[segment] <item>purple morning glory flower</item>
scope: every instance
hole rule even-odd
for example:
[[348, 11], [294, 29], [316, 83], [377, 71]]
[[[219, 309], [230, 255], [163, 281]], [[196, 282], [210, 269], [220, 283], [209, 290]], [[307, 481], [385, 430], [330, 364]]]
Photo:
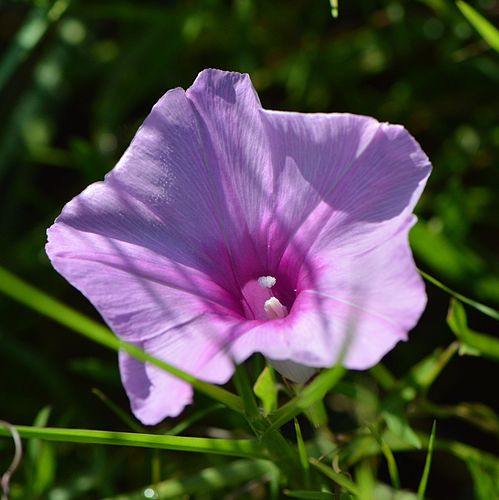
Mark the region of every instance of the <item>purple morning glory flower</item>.
[[[167, 92], [154, 107], [116, 167], [100, 182], [93, 184], [67, 204], [48, 233], [47, 252], [55, 268], [93, 303], [110, 327], [125, 340], [203, 380], [223, 384], [231, 377], [235, 365], [256, 352], [264, 354], [286, 377], [303, 382], [316, 368], [333, 366], [346, 345], [345, 366], [361, 370], [376, 364], [417, 322], [426, 304], [426, 295], [408, 244], [408, 231], [415, 221], [412, 212], [432, 168], [426, 155], [403, 127], [379, 122], [369, 117], [346, 114], [305, 114], [264, 110], [247, 75], [206, 69], [186, 92], [181, 87]], [[119, 359], [122, 380], [136, 416], [145, 424], [154, 424], [169, 416], [177, 416], [192, 399], [192, 389], [187, 383], [122, 353]]]

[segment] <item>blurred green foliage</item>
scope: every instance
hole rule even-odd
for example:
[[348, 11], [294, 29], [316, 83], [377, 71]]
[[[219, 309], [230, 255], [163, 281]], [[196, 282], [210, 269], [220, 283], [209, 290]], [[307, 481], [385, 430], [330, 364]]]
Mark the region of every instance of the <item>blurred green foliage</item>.
[[[190, 85], [201, 68], [210, 67], [249, 72], [265, 108], [311, 112], [354, 112], [407, 126], [433, 161], [434, 171], [418, 208], [419, 221], [410, 235], [418, 265], [460, 292], [495, 307], [499, 304], [499, 99], [499, 57], [451, 0], [340, 0], [338, 18], [333, 19], [329, 0], [190, 0], [178, 1], [12, 0], [0, 3], [0, 265], [90, 316], [98, 318], [87, 302], [52, 270], [44, 253], [45, 232], [66, 201], [111, 169], [154, 103], [169, 88]], [[497, 444], [497, 392], [489, 383], [498, 377], [497, 365], [483, 357], [452, 357], [456, 350], [434, 351], [453, 342], [452, 329], [469, 351], [475, 349], [496, 360], [497, 323], [454, 305], [446, 325], [447, 296], [431, 286], [428, 311], [408, 344], [398, 347], [385, 361], [399, 382], [389, 372], [351, 373], [308, 419], [322, 430], [311, 439], [313, 423], [299, 420], [309, 457], [327, 455], [342, 445], [341, 459], [356, 470], [360, 486], [369, 489], [373, 473], [390, 483], [390, 472], [383, 460], [358, 463], [381, 440], [396, 451], [427, 442], [434, 415], [440, 419], [427, 492], [432, 498], [494, 498], [497, 464], [490, 454], [476, 452], [475, 447], [491, 452]], [[68, 334], [67, 330], [2, 297], [0, 301], [0, 418], [20, 424], [127, 430], [126, 421], [113, 407], [128, 411], [113, 354]], [[147, 498], [145, 485], [160, 482], [156, 490], [204, 498], [263, 498], [275, 491], [279, 478], [257, 461], [229, 461], [222, 457], [67, 444], [57, 445], [31, 441], [21, 471], [14, 477], [11, 497], [63, 499], [111, 497], [125, 491], [139, 491], [123, 498]], [[188, 410], [179, 424], [192, 435], [242, 437], [251, 431], [241, 417], [198, 395], [195, 406]], [[426, 454], [422, 451], [397, 457], [402, 486], [417, 490]], [[276, 397], [290, 393], [290, 387], [275, 386], [270, 372], [258, 381], [258, 393], [268, 411], [274, 409]], [[493, 25], [499, 22], [499, 1], [481, 0], [469, 4]], [[7, 468], [12, 452], [9, 441], [0, 439], [0, 472]], [[257, 357], [249, 368], [255, 383], [263, 364]], [[358, 426], [373, 419], [377, 435]], [[323, 423], [326, 410], [335, 438]], [[284, 428], [290, 439], [296, 439], [294, 427]], [[171, 429], [177, 422], [166, 422], [159, 431]], [[298, 489], [290, 497], [308, 498]], [[375, 418], [380, 413], [387, 429]]]

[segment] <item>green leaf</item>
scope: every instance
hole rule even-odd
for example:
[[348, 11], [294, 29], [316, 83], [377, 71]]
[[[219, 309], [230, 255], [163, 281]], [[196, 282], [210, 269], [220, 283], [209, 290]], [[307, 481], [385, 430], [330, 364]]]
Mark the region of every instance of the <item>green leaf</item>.
[[269, 478], [278, 475], [278, 470], [272, 462], [261, 460], [239, 460], [230, 463], [204, 469], [195, 474], [179, 479], [171, 479], [151, 485], [133, 493], [110, 497], [106, 500], [142, 500], [146, 498], [175, 499], [191, 496], [202, 496], [206, 494], [211, 498], [215, 498], [214, 493], [219, 490], [236, 487], [248, 482], [260, 479], [264, 477]]
[[493, 337], [470, 329], [467, 325], [467, 319], [465, 310], [462, 304], [457, 299], [451, 299], [450, 307], [447, 318], [447, 322], [450, 328], [463, 345], [464, 349], [459, 352], [463, 354], [474, 354], [489, 358], [495, 361], [499, 361], [499, 339]]
[[406, 417], [399, 413], [384, 411], [382, 415], [386, 423], [389, 430], [395, 435], [403, 441], [417, 449], [421, 449], [422, 444], [419, 438], [410, 425]]
[[470, 249], [464, 246], [457, 248], [455, 244], [451, 241], [441, 232], [434, 232], [431, 228], [431, 226], [423, 221], [419, 221], [412, 229], [410, 233], [410, 239], [411, 247], [416, 255], [427, 265], [436, 270], [447, 279], [458, 280], [465, 274], [474, 274], [481, 269], [481, 262]]
[[[192, 452], [209, 453], [234, 456], [257, 458], [264, 458], [264, 451], [257, 440], [217, 439], [190, 437], [169, 436], [153, 434], [118, 432], [98, 430], [80, 429], [34, 427], [26, 426], [14, 426], [22, 438], [36, 438], [49, 441], [105, 445], [127, 446]], [[10, 436], [8, 429], [0, 428], [0, 436]]]
[[462, 460], [466, 464], [474, 482], [474, 498], [477, 500], [487, 500], [499, 498], [499, 459], [495, 456], [459, 442], [435, 440], [435, 449], [443, 450], [451, 453]]
[[311, 406], [306, 410], [304, 412], [306, 416], [315, 428], [324, 427], [328, 425], [328, 414], [323, 400], [319, 400]]
[[108, 329], [102, 325], [67, 306], [41, 291], [26, 283], [4, 269], [0, 267], [0, 291], [14, 299], [68, 327], [74, 331], [98, 343], [115, 351], [123, 350], [140, 361], [149, 363], [191, 384], [194, 388], [234, 410], [242, 413], [244, 409], [243, 402], [239, 397], [220, 387], [202, 381], [183, 371], [147, 354], [137, 346], [121, 341]]
[[281, 407], [274, 413], [270, 415], [271, 425], [271, 429], [277, 429], [289, 421], [302, 412], [308, 409], [318, 401], [322, 400], [325, 396], [341, 379], [346, 372], [345, 368], [338, 364], [335, 367], [325, 370], [321, 373], [293, 399]]
[[456, 5], [469, 22], [489, 45], [495, 50], [499, 52], [499, 30], [495, 27], [472, 7], [462, 0], [458, 0]]
[[396, 378], [392, 374], [382, 363], [379, 363], [373, 367], [369, 370], [370, 374], [375, 378], [382, 388], [388, 391], [393, 389], [396, 384]]
[[436, 421], [434, 420], [428, 446], [428, 450], [426, 458], [423, 472], [418, 489], [418, 498], [424, 500], [425, 496], [426, 489], [428, 481], [431, 464], [433, 453], [436, 431]]
[[395, 390], [383, 401], [382, 406], [383, 411], [394, 414], [400, 414], [402, 410], [406, 405], [428, 389], [438, 376], [459, 348], [458, 342], [454, 342], [444, 350], [438, 348], [429, 356], [414, 366], [400, 381], [397, 385]]
[[277, 408], [277, 398], [278, 392], [274, 376], [273, 370], [268, 366], [263, 369], [254, 385], [254, 392], [258, 398], [262, 401], [265, 416], [266, 415]]

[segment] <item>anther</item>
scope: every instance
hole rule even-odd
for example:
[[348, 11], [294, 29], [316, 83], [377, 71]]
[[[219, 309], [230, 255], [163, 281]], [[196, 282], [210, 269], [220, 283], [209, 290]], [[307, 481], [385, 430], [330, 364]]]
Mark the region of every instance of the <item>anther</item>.
[[283, 305], [281, 303], [276, 297], [272, 297], [266, 301], [265, 301], [264, 305], [264, 309], [269, 319], [281, 319], [287, 316], [288, 312], [287, 308]]
[[263, 277], [259, 277], [257, 281], [262, 288], [272, 288], [276, 283], [276, 278], [272, 276], [261, 276]]

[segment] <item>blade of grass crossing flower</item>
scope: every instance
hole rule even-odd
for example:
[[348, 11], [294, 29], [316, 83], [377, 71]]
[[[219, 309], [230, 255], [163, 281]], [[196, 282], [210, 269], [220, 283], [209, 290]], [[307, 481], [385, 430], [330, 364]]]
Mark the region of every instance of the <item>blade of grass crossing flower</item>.
[[298, 421], [295, 417], [294, 424], [297, 442], [298, 452], [299, 457], [301, 465], [303, 470], [304, 480], [304, 484], [307, 489], [310, 485], [310, 467], [307, 453], [303, 439], [300, 426]]
[[436, 421], [434, 420], [428, 446], [428, 450], [426, 458], [423, 473], [419, 485], [417, 493], [420, 499], [424, 500], [430, 471], [433, 452], [435, 440], [436, 430]]
[[50, 296], [21, 280], [4, 269], [0, 267], [0, 291], [14, 299], [68, 327], [74, 331], [98, 343], [116, 351], [123, 350], [140, 361], [150, 363], [179, 378], [191, 384], [194, 388], [238, 412], [243, 412], [244, 408], [242, 400], [237, 396], [224, 389], [202, 381], [162, 361], [147, 354], [137, 346], [119, 340], [110, 330], [60, 302]]
[[270, 416], [271, 424], [271, 428], [276, 429], [280, 427], [292, 419], [300, 413], [308, 409], [318, 401], [323, 399], [326, 394], [338, 383], [346, 372], [345, 368], [339, 364], [334, 367], [323, 371], [307, 386], [303, 389], [301, 393], [280, 408]]
[[467, 3], [461, 0], [456, 1], [457, 6], [461, 12], [468, 21], [488, 44], [499, 53], [499, 30], [495, 27], [486, 19], [472, 7]]
[[471, 299], [470, 299], [446, 286], [435, 278], [423, 271], [419, 270], [420, 274], [428, 281], [442, 290], [464, 303], [497, 320], [499, 320], [499, 311]]
[[[499, 361], [499, 339], [492, 337], [492, 336], [477, 332], [468, 328], [467, 321], [466, 312], [462, 304], [457, 300], [452, 297], [447, 318], [447, 322], [450, 328], [457, 337], [462, 343], [465, 349], [464, 353], [472, 353], [489, 358], [495, 361]], [[460, 351], [462, 354], [463, 350], [461, 347]]]
[[260, 479], [266, 479], [276, 473], [276, 467], [271, 462], [262, 460], [238, 460], [233, 462], [214, 467], [205, 468], [197, 473], [183, 478], [168, 480], [154, 484], [132, 493], [110, 497], [105, 500], [142, 500], [146, 498], [177, 499], [189, 496], [202, 497], [207, 494], [212, 499], [215, 492], [222, 489], [232, 488], [242, 485], [247, 482]]
[[346, 476], [333, 470], [333, 469], [313, 458], [310, 458], [309, 460], [312, 466], [335, 483], [342, 487], [349, 492], [358, 497], [359, 493], [357, 486]]
[[[234, 456], [258, 458], [264, 458], [264, 453], [260, 444], [255, 440], [219, 439], [171, 436], [152, 434], [105, 431], [101, 430], [57, 428], [53, 428], [22, 426], [14, 426], [17, 431], [22, 438], [36, 438], [50, 441], [89, 444], [127, 446], [193, 452], [209, 453]], [[0, 436], [9, 436], [9, 430], [0, 427]]]

